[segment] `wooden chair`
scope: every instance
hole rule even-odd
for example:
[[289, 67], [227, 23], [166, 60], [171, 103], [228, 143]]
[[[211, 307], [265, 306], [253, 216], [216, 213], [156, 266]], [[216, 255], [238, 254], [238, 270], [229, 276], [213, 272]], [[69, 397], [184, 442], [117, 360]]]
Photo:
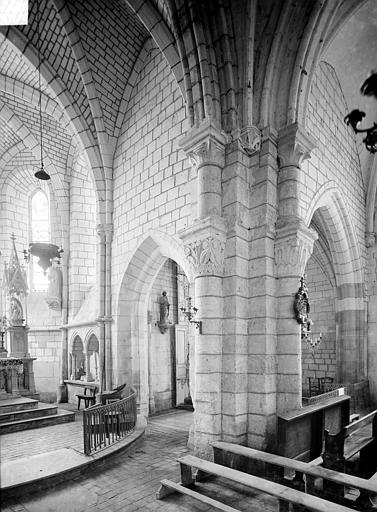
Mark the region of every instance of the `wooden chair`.
[[104, 391], [101, 396], [102, 405], [105, 405], [114, 401], [120, 400], [122, 397], [122, 393], [127, 384], [125, 383], [109, 391]]
[[309, 385], [309, 395], [310, 397], [318, 395], [321, 393], [321, 386], [320, 379], [316, 377], [308, 377]]
[[[84, 389], [84, 394], [76, 394], [76, 396], [78, 400], [78, 411], [80, 408], [81, 400], [85, 401], [84, 402], [85, 408], [87, 408], [91, 405], [94, 405], [96, 402], [96, 397], [97, 387], [92, 388], [86, 387]], [[89, 391], [89, 394], [87, 394], [87, 391]]]
[[332, 391], [333, 388], [332, 385], [334, 381], [334, 378], [330, 377], [324, 377], [320, 378], [320, 383], [321, 393], [325, 393], [331, 391]]

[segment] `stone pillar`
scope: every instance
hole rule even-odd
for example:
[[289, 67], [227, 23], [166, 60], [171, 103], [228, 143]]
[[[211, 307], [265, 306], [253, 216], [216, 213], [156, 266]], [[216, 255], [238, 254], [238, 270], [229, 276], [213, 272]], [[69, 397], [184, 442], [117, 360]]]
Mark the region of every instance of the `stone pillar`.
[[369, 382], [370, 396], [371, 402], [375, 408], [377, 405], [377, 374], [376, 370], [377, 366], [377, 237], [376, 233], [369, 233], [367, 238], [368, 256], [368, 269], [366, 281], [368, 283], [367, 292], [368, 307], [367, 312], [367, 324], [368, 328], [367, 339], [367, 373]]
[[106, 385], [108, 390], [112, 389], [113, 385], [113, 374], [111, 344], [112, 312], [111, 282], [111, 247], [113, 236], [113, 223], [108, 223], [104, 225], [105, 235], [105, 244], [106, 242], [105, 258], [105, 316], [104, 320], [105, 324], [105, 359]]
[[277, 327], [278, 380], [277, 406], [278, 414], [302, 407], [302, 377], [301, 344], [300, 326], [297, 322], [293, 309], [294, 297], [300, 285], [300, 278], [304, 273], [307, 262], [312, 253], [314, 242], [318, 236], [316, 232], [302, 225], [292, 224], [278, 230], [275, 245], [275, 259], [276, 275], [278, 279], [277, 298], [278, 296]]
[[97, 226], [97, 232], [99, 236], [97, 269], [99, 269], [99, 316], [98, 320], [99, 330], [99, 368], [100, 392], [107, 389], [111, 389], [112, 385], [112, 369], [111, 346], [111, 325], [112, 321], [111, 308], [111, 248], [113, 229], [112, 223], [105, 223]]
[[278, 194], [279, 208], [278, 227], [288, 223], [293, 219], [302, 218], [305, 212], [301, 212], [300, 207], [300, 184], [302, 171], [300, 167], [301, 163], [306, 159], [310, 158], [310, 154], [317, 143], [296, 123], [286, 127], [279, 131], [278, 138], [279, 173], [278, 184]]
[[248, 217], [249, 237], [249, 260], [247, 265], [248, 287], [250, 298], [246, 317], [248, 340], [247, 350], [248, 358], [248, 384], [247, 403], [248, 407], [247, 436], [247, 445], [256, 449], [274, 452], [276, 447], [277, 369], [277, 359], [276, 348], [277, 344], [276, 319], [275, 313], [277, 306], [276, 285], [274, 262], [275, 227], [277, 216], [277, 179], [278, 175], [277, 162], [277, 134], [271, 127], [265, 127], [263, 131], [260, 153], [253, 156], [250, 161], [251, 182], [249, 187], [250, 191], [250, 212]]
[[221, 216], [221, 175], [224, 162], [226, 136], [210, 123], [204, 123], [198, 128], [193, 130], [181, 143], [183, 148], [197, 167], [198, 209], [197, 213], [198, 219], [193, 226], [180, 233], [184, 243], [186, 256], [192, 267], [195, 278], [195, 291], [193, 303], [198, 309], [198, 317], [202, 322], [202, 334], [196, 336], [195, 342], [194, 369], [195, 367], [193, 400], [194, 408], [194, 425], [189, 442], [196, 454], [208, 458], [212, 458], [212, 449], [210, 443], [221, 438], [222, 428], [222, 330], [223, 305], [222, 282], [226, 236], [225, 223]]
[[303, 160], [310, 157], [310, 152], [314, 147], [314, 142], [296, 123], [285, 128], [279, 132], [278, 147], [278, 155], [280, 164], [278, 186], [279, 214], [276, 225], [277, 229], [275, 243], [275, 270], [278, 281], [277, 286], [278, 305], [277, 310], [277, 344], [278, 366], [277, 395], [277, 414], [302, 407], [302, 372], [300, 327], [295, 318], [293, 308], [294, 296], [297, 291], [308, 260], [312, 253], [314, 241], [318, 238], [317, 233], [307, 227], [301, 218], [300, 201], [300, 190], [301, 172], [300, 165]]
[[194, 304], [198, 309], [198, 317], [202, 322], [202, 334], [196, 336], [195, 343], [194, 366], [195, 370], [193, 403], [195, 411], [194, 418], [194, 430], [190, 438], [190, 443], [193, 447], [196, 454], [209, 458], [213, 454], [209, 443], [220, 439], [222, 431], [222, 325], [223, 308], [222, 283], [225, 243], [226, 238], [224, 225], [219, 221], [216, 228], [213, 218], [211, 223], [207, 222], [200, 223], [185, 233], [185, 249], [186, 255], [192, 266], [195, 279], [195, 289]]
[[[64, 403], [68, 402], [68, 391], [64, 381], [71, 378], [72, 368], [69, 368], [68, 361], [68, 330], [66, 326], [68, 319], [68, 271], [69, 251], [66, 251], [63, 259], [61, 268], [63, 277], [62, 282], [62, 308], [61, 313], [62, 325], [65, 327], [61, 327], [61, 342], [59, 366], [59, 383], [57, 391], [57, 403]], [[67, 246], [68, 244], [67, 240], [66, 238]]]
[[100, 385], [99, 394], [106, 389], [105, 353], [105, 326], [104, 322], [105, 312], [105, 300], [106, 266], [106, 235], [102, 225], [97, 225], [97, 232], [99, 236], [97, 255], [97, 267], [99, 274], [98, 278], [99, 286], [99, 298], [98, 296], [99, 304], [99, 316], [97, 320], [99, 329], [99, 387]]

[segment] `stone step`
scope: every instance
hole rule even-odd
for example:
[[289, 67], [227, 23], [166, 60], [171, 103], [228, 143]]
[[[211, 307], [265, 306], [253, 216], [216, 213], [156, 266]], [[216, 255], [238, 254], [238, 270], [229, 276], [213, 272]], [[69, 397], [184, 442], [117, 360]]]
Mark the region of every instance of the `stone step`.
[[10, 399], [0, 400], [0, 414], [10, 412], [22, 410], [26, 410], [33, 409], [38, 407], [38, 400], [32, 399], [25, 397], [14, 398]]
[[57, 414], [57, 406], [48, 404], [39, 403], [37, 408], [27, 409], [5, 412], [6, 413], [0, 412], [0, 424], [13, 422], [16, 421], [41, 417], [55, 415]]
[[50, 416], [46, 416], [28, 419], [21, 420], [12, 422], [0, 424], [0, 434], [4, 434], [11, 433], [18, 431], [26, 430], [59, 424], [74, 421], [75, 417], [75, 413], [73, 412], [58, 410], [57, 413]]

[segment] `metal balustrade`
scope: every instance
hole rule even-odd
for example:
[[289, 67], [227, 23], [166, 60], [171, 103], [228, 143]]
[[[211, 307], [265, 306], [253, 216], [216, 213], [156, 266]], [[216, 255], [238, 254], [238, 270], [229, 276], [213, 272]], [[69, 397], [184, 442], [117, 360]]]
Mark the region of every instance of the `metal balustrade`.
[[127, 397], [106, 405], [94, 405], [84, 410], [83, 411], [84, 454], [88, 455], [97, 450], [102, 449], [119, 441], [134, 431], [137, 416], [136, 399], [136, 393], [133, 389], [131, 395]]

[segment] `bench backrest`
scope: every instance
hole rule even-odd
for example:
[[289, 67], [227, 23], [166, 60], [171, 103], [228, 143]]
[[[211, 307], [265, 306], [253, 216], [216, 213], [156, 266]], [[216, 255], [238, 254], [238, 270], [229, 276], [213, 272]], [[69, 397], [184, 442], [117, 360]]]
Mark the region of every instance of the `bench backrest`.
[[346, 436], [350, 435], [356, 431], [372, 423], [374, 425], [372, 426], [373, 432], [373, 436], [377, 436], [377, 410], [374, 411], [344, 427], [344, 432]]
[[261, 451], [248, 447], [220, 441], [212, 443], [214, 450], [214, 461], [220, 464], [227, 465], [227, 458], [226, 453], [232, 454], [233, 458], [231, 460], [232, 464], [231, 467], [238, 467], [235, 463], [234, 456], [244, 457], [271, 465], [290, 469], [297, 472], [317, 478], [322, 478], [338, 484], [346, 485], [368, 491], [377, 492], [377, 484], [361, 478], [331, 470], [320, 466], [317, 466], [297, 460]]

